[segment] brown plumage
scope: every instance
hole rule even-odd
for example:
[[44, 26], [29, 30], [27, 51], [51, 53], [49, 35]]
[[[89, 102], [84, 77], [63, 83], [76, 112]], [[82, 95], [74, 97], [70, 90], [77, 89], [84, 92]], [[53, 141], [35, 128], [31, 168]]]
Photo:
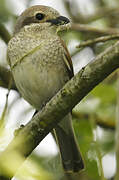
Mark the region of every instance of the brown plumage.
[[[8, 45], [8, 61], [11, 68], [14, 79], [17, 87], [22, 96], [33, 106], [39, 111], [62, 87], [73, 75], [73, 68], [71, 58], [67, 49], [64, 43], [57, 34], [57, 30], [61, 28], [61, 27], [65, 28], [69, 22], [67, 18], [60, 15], [57, 11], [50, 7], [40, 5], [29, 8], [24, 12], [20, 16], [17, 21], [15, 29], [14, 34]], [[71, 113], [70, 113], [56, 126], [55, 131], [59, 146], [63, 165], [64, 169], [69, 172], [77, 172], [84, 168], [82, 158], [78, 147], [75, 138], [73, 130], [72, 125]]]

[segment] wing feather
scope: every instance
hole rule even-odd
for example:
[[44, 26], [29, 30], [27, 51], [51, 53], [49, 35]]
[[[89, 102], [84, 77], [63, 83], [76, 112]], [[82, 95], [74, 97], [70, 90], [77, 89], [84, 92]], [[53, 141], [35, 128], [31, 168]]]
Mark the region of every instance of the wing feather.
[[69, 73], [69, 76], [71, 79], [74, 75], [73, 66], [72, 62], [71, 57], [65, 44], [63, 40], [61, 39], [60, 38], [61, 43], [65, 50], [64, 56], [63, 54], [65, 64], [67, 69]]

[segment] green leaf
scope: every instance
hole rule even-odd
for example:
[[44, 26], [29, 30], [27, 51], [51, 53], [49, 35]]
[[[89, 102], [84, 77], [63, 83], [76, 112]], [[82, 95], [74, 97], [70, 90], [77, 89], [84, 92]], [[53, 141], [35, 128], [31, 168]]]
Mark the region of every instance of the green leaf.
[[94, 180], [100, 180], [100, 172], [101, 170], [99, 164], [99, 159], [97, 150], [96, 146], [97, 146], [93, 139], [93, 134], [90, 122], [85, 119], [74, 119], [73, 122], [76, 135], [79, 145], [81, 151], [84, 159], [85, 165], [85, 173], [88, 175], [89, 179]]

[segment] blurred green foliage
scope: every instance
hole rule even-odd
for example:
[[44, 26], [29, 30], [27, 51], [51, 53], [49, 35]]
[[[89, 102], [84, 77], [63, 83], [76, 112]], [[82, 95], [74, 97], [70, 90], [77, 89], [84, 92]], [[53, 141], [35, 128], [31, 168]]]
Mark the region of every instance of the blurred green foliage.
[[6, 5], [6, 1], [4, 0], [0, 0], [0, 23], [3, 22], [1, 23], [6, 22], [7, 22], [10, 16], [10, 12], [7, 7]]
[[99, 162], [97, 162], [98, 160], [97, 156], [98, 156], [96, 149], [96, 145], [94, 141], [93, 134], [91, 126], [90, 121], [85, 120], [87, 119], [81, 119], [79, 122], [79, 119], [75, 119], [74, 122], [74, 127], [76, 134], [77, 139], [79, 143], [79, 146], [81, 150], [82, 154], [84, 158], [85, 166], [85, 172], [89, 178], [89, 179], [96, 180], [94, 179], [98, 180], [100, 179], [100, 175], [98, 169]]
[[[113, 72], [105, 81], [101, 83], [90, 92], [89, 95], [84, 98], [81, 103], [76, 106], [73, 110], [73, 122], [75, 131], [79, 146], [81, 150], [85, 163], [85, 170], [77, 175], [71, 176], [68, 175], [63, 172], [61, 164], [59, 155], [52, 157], [50, 156], [46, 157], [42, 157], [38, 156], [35, 152], [30, 156], [28, 161], [25, 165], [23, 169], [18, 173], [19, 180], [40, 180], [38, 179], [47, 180], [102, 180], [106, 179], [103, 171], [102, 164], [102, 158], [111, 152], [115, 153], [115, 119], [116, 115], [117, 93], [117, 85], [116, 85], [118, 77], [117, 72]], [[72, 0], [63, 0], [60, 2], [58, 0], [54, 2], [57, 3], [62, 3], [66, 10], [72, 22], [75, 23], [84, 24], [95, 28], [99, 28], [100, 31], [94, 30], [88, 32], [88, 29], [84, 29], [72, 30], [65, 32], [59, 33], [65, 41], [68, 46], [72, 45], [74, 41], [82, 42], [84, 40], [102, 36], [106, 35], [106, 29], [108, 34], [119, 27], [119, 0], [96, 0], [89, 1], [87, 0], [84, 4], [80, 1]], [[1, 32], [2, 28], [1, 24], [8, 28], [12, 32], [13, 27], [16, 20], [16, 16], [18, 16], [14, 14], [14, 7], [17, 6], [17, 0], [13, 8], [13, 12], [11, 11], [11, 6], [9, 9], [8, 1], [4, 0], [0, 0], [0, 37], [7, 43], [10, 36], [7, 32], [5, 35], [5, 31]], [[103, 43], [99, 43], [94, 45], [90, 47], [95, 56], [104, 51], [105, 49], [114, 44], [115, 40]], [[93, 57], [90, 59], [88, 58], [89, 54], [86, 54], [85, 48], [81, 51], [73, 48], [74, 55], [72, 57], [72, 61], [74, 62], [76, 57], [78, 62], [83, 64], [83, 60], [86, 59], [88, 63]], [[31, 0], [25, 1], [21, 1], [24, 7], [28, 7], [32, 3], [35, 1]], [[10, 112], [4, 118], [8, 120], [10, 116]], [[11, 112], [16, 107], [9, 107]], [[23, 110], [21, 115], [19, 116], [19, 120], [23, 115]], [[2, 52], [2, 46], [0, 41], [0, 47]], [[27, 114], [25, 108], [24, 114]], [[24, 176], [20, 176], [21, 173]], [[2, 121], [3, 119], [1, 114]], [[72, 48], [71, 51], [72, 54]]]

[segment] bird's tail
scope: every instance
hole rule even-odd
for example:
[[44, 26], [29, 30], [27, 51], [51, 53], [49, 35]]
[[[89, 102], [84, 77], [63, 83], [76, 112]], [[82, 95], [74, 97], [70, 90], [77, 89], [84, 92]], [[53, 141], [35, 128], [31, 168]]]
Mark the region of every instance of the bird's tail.
[[72, 119], [71, 114], [68, 114], [57, 126], [55, 129], [56, 139], [57, 139], [60, 151], [62, 162], [64, 169], [67, 172], [77, 172], [84, 168], [84, 164], [82, 158], [78, 145], [77, 145], [73, 129], [72, 124]]

